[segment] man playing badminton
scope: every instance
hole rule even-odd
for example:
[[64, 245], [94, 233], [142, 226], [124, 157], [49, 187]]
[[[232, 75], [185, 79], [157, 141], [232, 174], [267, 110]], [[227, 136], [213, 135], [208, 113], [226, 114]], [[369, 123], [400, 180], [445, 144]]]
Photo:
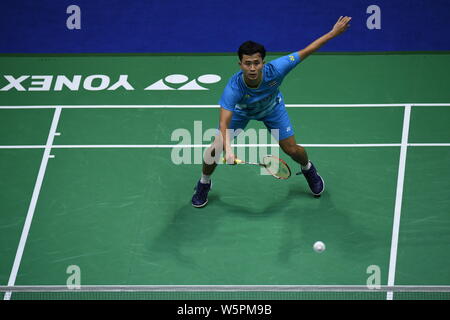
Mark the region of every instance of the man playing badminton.
[[352, 17], [340, 17], [330, 32], [317, 39], [305, 48], [299, 51], [272, 61], [266, 64], [264, 60], [266, 52], [263, 46], [252, 41], [248, 41], [242, 44], [238, 51], [241, 71], [232, 76], [225, 88], [219, 103], [221, 107], [220, 111], [219, 128], [220, 134], [213, 143], [206, 151], [202, 169], [202, 175], [196, 186], [192, 201], [194, 207], [204, 207], [208, 201], [208, 194], [212, 185], [211, 176], [217, 165], [217, 162], [205, 161], [207, 155], [216, 156], [216, 151], [224, 151], [224, 156], [228, 164], [234, 164], [236, 159], [231, 147], [230, 128], [235, 132], [240, 129], [244, 130], [250, 119], [262, 121], [270, 131], [277, 129], [279, 144], [282, 150], [301, 166], [301, 170], [314, 196], [320, 196], [324, 190], [324, 182], [314, 166], [309, 159], [305, 149], [297, 144], [294, 135], [294, 131], [291, 125], [279, 87], [283, 79], [292, 69], [327, 42], [346, 31]]

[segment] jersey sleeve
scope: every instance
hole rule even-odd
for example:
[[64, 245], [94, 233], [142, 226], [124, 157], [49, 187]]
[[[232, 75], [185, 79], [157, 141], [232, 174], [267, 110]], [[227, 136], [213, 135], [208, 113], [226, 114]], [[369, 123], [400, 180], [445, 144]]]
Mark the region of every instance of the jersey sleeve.
[[241, 99], [242, 95], [240, 91], [237, 87], [233, 85], [232, 81], [230, 81], [226, 86], [219, 101], [219, 104], [221, 107], [230, 111], [234, 111], [235, 107]]
[[286, 76], [292, 69], [300, 63], [300, 57], [298, 52], [294, 52], [294, 53], [281, 57], [270, 62], [282, 77]]

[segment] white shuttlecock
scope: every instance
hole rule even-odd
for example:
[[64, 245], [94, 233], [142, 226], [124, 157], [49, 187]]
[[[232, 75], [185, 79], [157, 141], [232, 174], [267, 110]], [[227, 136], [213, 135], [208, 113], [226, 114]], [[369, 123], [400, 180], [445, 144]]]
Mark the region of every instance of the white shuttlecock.
[[318, 241], [314, 243], [313, 248], [316, 252], [320, 253], [324, 251], [326, 248], [325, 244], [322, 241]]

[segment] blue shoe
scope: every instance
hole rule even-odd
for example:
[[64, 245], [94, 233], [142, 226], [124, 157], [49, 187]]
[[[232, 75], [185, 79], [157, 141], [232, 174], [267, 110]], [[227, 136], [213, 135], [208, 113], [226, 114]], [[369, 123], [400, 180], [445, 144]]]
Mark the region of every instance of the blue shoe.
[[200, 208], [206, 206], [208, 199], [207, 197], [210, 190], [212, 186], [212, 181], [208, 184], [204, 184], [199, 181], [194, 189], [195, 190], [196, 190], [192, 198], [192, 205], [197, 208]]
[[319, 196], [323, 193], [325, 185], [323, 180], [321, 176], [318, 174], [316, 169], [312, 163], [311, 161], [311, 166], [309, 170], [301, 170], [306, 179], [311, 190], [314, 196], [318, 197]]

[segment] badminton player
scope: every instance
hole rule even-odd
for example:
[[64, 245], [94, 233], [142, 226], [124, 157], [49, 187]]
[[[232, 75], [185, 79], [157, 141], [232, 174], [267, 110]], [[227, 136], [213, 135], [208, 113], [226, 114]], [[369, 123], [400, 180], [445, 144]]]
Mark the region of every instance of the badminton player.
[[245, 42], [240, 46], [238, 51], [240, 71], [233, 75], [226, 86], [219, 102], [220, 107], [219, 129], [220, 133], [210, 147], [206, 150], [202, 170], [202, 175], [195, 188], [195, 192], [192, 198], [192, 205], [199, 208], [205, 206], [208, 201], [208, 193], [212, 187], [211, 176], [217, 166], [217, 162], [205, 160], [208, 155], [215, 157], [217, 151], [224, 152], [224, 157], [229, 164], [233, 164], [236, 158], [231, 147], [230, 129], [234, 132], [245, 129], [248, 122], [253, 119], [258, 121], [262, 121], [269, 130], [277, 129], [279, 144], [282, 150], [301, 166], [301, 170], [314, 196], [320, 196], [324, 190], [324, 181], [309, 158], [305, 149], [301, 146], [297, 145], [291, 123], [285, 107], [284, 100], [279, 88], [283, 79], [291, 70], [330, 40], [341, 34], [347, 30], [351, 17], [340, 17], [330, 32], [325, 34], [301, 50], [274, 60], [266, 64], [264, 60], [266, 52], [263, 45], [250, 41]]

